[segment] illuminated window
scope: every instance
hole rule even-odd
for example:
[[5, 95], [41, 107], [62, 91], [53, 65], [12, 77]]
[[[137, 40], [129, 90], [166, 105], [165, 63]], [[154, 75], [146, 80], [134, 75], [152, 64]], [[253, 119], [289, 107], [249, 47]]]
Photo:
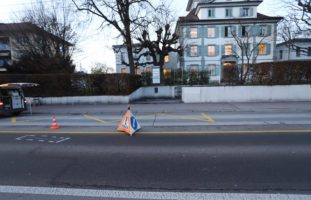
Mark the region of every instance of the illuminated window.
[[266, 44], [259, 44], [258, 47], [258, 55], [265, 55], [267, 53], [267, 49]]
[[216, 49], [215, 45], [209, 45], [208, 48], [208, 56], [215, 56], [216, 54]]
[[171, 78], [171, 74], [172, 70], [170, 69], [163, 69], [164, 77], [166, 79], [167, 79]]
[[135, 70], [135, 74], [137, 75], [141, 75], [141, 71], [140, 67], [137, 67]]
[[208, 37], [211, 38], [215, 37], [215, 28], [213, 27], [209, 27], [208, 30]]
[[198, 46], [191, 46], [190, 49], [190, 56], [194, 57], [197, 56], [198, 56]]
[[197, 38], [198, 36], [198, 29], [196, 28], [190, 28], [190, 38]]
[[225, 45], [224, 50], [225, 48], [225, 55], [232, 55], [232, 46], [230, 43], [229, 45]]
[[121, 74], [126, 74], [126, 68], [122, 68], [121, 70]]
[[165, 57], [165, 63], [168, 63], [170, 60], [170, 56], [168, 55], [166, 56]]

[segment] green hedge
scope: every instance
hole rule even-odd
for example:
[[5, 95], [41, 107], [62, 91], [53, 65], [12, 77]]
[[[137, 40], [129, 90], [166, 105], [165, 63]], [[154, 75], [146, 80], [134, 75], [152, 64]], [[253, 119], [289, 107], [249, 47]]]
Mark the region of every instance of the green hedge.
[[26, 96], [41, 97], [47, 97], [70, 96], [84, 96], [107, 95], [127, 95], [135, 90], [140, 87], [140, 76], [136, 76], [116, 74], [48, 74], [17, 74], [2, 74], [0, 77], [0, 83], [26, 82], [37, 83], [41, 85], [39, 87], [29, 88], [25, 88], [24, 91]]

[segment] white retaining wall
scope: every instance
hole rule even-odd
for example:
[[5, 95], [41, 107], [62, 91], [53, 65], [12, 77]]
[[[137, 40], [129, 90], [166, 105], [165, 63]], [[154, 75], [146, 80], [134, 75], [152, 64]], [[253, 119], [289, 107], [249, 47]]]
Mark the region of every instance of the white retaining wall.
[[[146, 87], [142, 87], [132, 93], [129, 97], [130, 101], [132, 101], [137, 100], [143, 98], [174, 98], [175, 96], [175, 87], [177, 86], [150, 86]], [[156, 87], [158, 90], [158, 92], [156, 94], [155, 89]]]
[[[29, 97], [30, 101], [34, 104], [40, 103], [41, 104], [80, 104], [78, 103], [84, 104], [107, 103], [128, 103], [132, 101], [144, 98], [174, 98], [175, 94], [175, 87], [173, 86], [152, 86], [148, 87], [142, 87], [138, 89], [128, 96], [86, 96], [64, 97], [53, 97], [35, 98]], [[155, 93], [155, 88], [158, 88], [158, 93]]]
[[185, 103], [195, 103], [218, 102], [249, 102], [272, 101], [311, 101], [311, 85], [286, 85], [282, 86], [229, 86], [207, 87], [182, 87], [182, 101]]
[[31, 102], [34, 104], [41, 102], [39, 103], [41, 104], [77, 104], [82, 103], [80, 104], [105, 103], [128, 103], [129, 99], [129, 97], [127, 96], [77, 96], [75, 97], [55, 97], [35, 98], [30, 98]]

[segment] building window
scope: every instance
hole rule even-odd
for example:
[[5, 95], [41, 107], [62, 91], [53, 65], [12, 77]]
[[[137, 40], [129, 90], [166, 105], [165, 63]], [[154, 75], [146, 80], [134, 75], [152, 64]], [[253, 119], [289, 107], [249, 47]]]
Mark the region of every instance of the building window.
[[121, 74], [124, 74], [122, 75], [126, 74], [126, 68], [122, 68], [121, 70]]
[[247, 26], [242, 26], [241, 29], [241, 33], [242, 37], [247, 37], [248, 35], [248, 31], [249, 27]]
[[242, 16], [245, 17], [249, 16], [250, 15], [249, 8], [243, 8], [242, 11]]
[[224, 31], [224, 37], [230, 37], [231, 35], [232, 27], [228, 26], [225, 26]]
[[135, 75], [141, 75], [141, 71], [140, 67], [136, 67], [138, 68], [135, 68]]
[[308, 56], [311, 56], [311, 47], [308, 47]]
[[216, 65], [214, 64], [209, 64], [208, 67], [208, 72], [210, 76], [216, 76]]
[[208, 56], [215, 56], [216, 54], [216, 49], [215, 45], [209, 45], [208, 48]]
[[216, 34], [215, 33], [215, 27], [208, 27], [208, 31], [207, 29], [208, 34], [208, 38], [214, 38]]
[[301, 49], [302, 48], [298, 47], [296, 49], [296, 57], [300, 57], [301, 53]]
[[232, 8], [226, 8], [225, 12], [225, 16], [228, 17], [232, 17]]
[[213, 9], [208, 9], [208, 18], [211, 18], [215, 17], [215, 10]]
[[230, 44], [228, 44], [224, 46], [225, 54], [226, 55], [232, 55], [232, 51], [233, 53], [232, 49], [232, 45]]
[[151, 73], [152, 71], [152, 67], [146, 67], [145, 69], [145, 73]]
[[166, 55], [164, 59], [166, 64], [167, 63], [170, 61], [170, 56], [168, 54], [167, 57]]
[[170, 69], [163, 69], [164, 77], [166, 79], [170, 79], [171, 78], [171, 74], [172, 70]]
[[191, 75], [198, 75], [198, 71], [199, 67], [198, 65], [190, 65], [190, 69], [189, 70]]
[[259, 44], [258, 47], [258, 55], [266, 55], [267, 51], [267, 45], [265, 44]]
[[190, 28], [190, 38], [198, 38], [198, 28]]
[[281, 61], [283, 58], [283, 50], [280, 50], [279, 53], [279, 57]]
[[191, 57], [195, 57], [198, 56], [198, 46], [191, 46], [190, 49], [190, 55]]
[[263, 25], [259, 27], [259, 36], [267, 36], [267, 26], [265, 25]]

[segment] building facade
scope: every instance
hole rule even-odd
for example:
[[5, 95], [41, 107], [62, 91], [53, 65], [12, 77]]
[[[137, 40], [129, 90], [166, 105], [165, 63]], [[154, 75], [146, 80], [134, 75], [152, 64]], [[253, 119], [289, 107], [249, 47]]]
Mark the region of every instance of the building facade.
[[[23, 22], [21, 23], [0, 23], [0, 72], [5, 72], [14, 62], [18, 61], [21, 56], [26, 54], [30, 49], [35, 49], [41, 44], [40, 41], [45, 41], [49, 45], [54, 44], [59, 44], [59, 50], [61, 52], [68, 52], [69, 47], [73, 45], [72, 44], [46, 31], [34, 24], [27, 22]], [[52, 47], [54, 54], [58, 49], [53, 47]]]
[[[123, 45], [115, 45], [114, 44], [113, 49], [115, 53], [116, 67], [116, 72], [118, 73], [125, 74], [125, 73], [129, 74], [130, 72], [130, 67], [125, 65], [124, 62], [128, 64], [128, 59], [126, 47]], [[178, 54], [174, 52], [170, 52], [168, 56], [165, 57], [165, 64], [163, 67], [164, 77], [167, 73], [168, 76], [170, 74], [172, 70], [178, 68]], [[152, 64], [147, 64], [139, 66], [138, 67], [134, 73], [140, 75], [141, 73], [152, 72], [152, 68], [155, 66]], [[139, 63], [145, 63], [152, 62], [152, 57], [150, 56], [141, 56], [139, 60]], [[145, 52], [143, 49], [139, 54], [134, 54], [134, 59], [138, 59], [139, 56]], [[138, 46], [133, 44], [134, 48]]]
[[297, 60], [311, 60], [311, 38], [298, 38], [289, 41], [277, 44], [276, 47], [277, 59], [278, 61]]
[[257, 8], [263, 0], [189, 0], [186, 10], [189, 12], [187, 16], [179, 18], [176, 29], [176, 31], [180, 36], [180, 44], [185, 48], [184, 56], [180, 58], [180, 66], [184, 71], [193, 72], [205, 70], [209, 72], [210, 78], [210, 82], [220, 82], [224, 79], [226, 79], [224, 71], [229, 68], [232, 68], [236, 66], [241, 67], [241, 63], [253, 63], [268, 62], [276, 60], [275, 50], [276, 46], [277, 22], [281, 20], [281, 17], [270, 17], [257, 12]]

